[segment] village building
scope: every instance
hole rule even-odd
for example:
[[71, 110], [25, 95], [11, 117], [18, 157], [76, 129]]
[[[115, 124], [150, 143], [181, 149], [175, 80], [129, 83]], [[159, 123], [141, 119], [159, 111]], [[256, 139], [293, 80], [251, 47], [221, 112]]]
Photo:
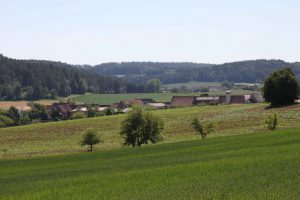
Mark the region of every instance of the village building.
[[201, 97], [196, 97], [196, 103], [199, 104], [218, 104], [219, 100], [219, 96], [199, 96]]
[[196, 105], [196, 97], [194, 96], [173, 96], [172, 100], [171, 101], [171, 107], [186, 107]]
[[67, 118], [67, 119], [71, 117], [73, 112], [73, 110], [71, 106], [69, 104], [65, 103], [53, 103], [52, 105], [48, 106], [46, 106], [46, 108], [49, 114], [55, 111], [59, 113], [63, 118]]
[[145, 105], [158, 109], [164, 109], [168, 107], [166, 103], [149, 103]]

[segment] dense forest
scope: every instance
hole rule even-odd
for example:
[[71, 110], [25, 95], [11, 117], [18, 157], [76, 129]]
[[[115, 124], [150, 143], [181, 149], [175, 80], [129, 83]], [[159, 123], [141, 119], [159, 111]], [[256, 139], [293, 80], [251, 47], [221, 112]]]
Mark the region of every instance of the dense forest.
[[210, 82], [221, 82], [225, 81], [254, 83], [258, 81], [262, 81], [272, 72], [280, 68], [287, 67], [291, 67], [299, 79], [300, 77], [300, 63], [288, 63], [281, 60], [256, 60], [252, 61], [245, 61], [221, 64], [219, 65], [202, 64], [190, 63], [165, 63], [143, 62], [110, 63], [98, 65], [89, 69], [92, 71], [99, 74], [120, 76], [125, 77], [129, 82], [142, 83], [150, 79], [159, 79], [163, 84], [176, 83], [180, 83], [193, 81]]
[[64, 97], [73, 94], [84, 94], [85, 92], [102, 93], [113, 93], [136, 92], [144, 92], [144, 86], [139, 84], [129, 83], [126, 80], [115, 77], [96, 75], [89, 71], [88, 71], [81, 67], [75, 67], [75, 66], [59, 62], [31, 60], [19, 60], [7, 58], [0, 54], [0, 100], [18, 100], [25, 99], [32, 100], [44, 98], [49, 98]]

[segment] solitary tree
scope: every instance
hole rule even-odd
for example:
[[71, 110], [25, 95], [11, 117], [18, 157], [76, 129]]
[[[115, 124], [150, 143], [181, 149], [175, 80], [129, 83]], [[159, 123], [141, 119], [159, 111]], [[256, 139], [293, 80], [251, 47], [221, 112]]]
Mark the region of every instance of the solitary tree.
[[88, 129], [84, 135], [83, 137], [82, 146], [88, 145], [90, 146], [90, 150], [88, 151], [92, 151], [93, 149], [93, 145], [98, 144], [103, 142], [102, 140], [97, 137], [97, 131], [93, 129]]
[[196, 132], [201, 135], [202, 139], [205, 139], [207, 135], [214, 131], [214, 124], [211, 122], [205, 125], [202, 125], [201, 121], [197, 118], [195, 118], [192, 123], [193, 126]]
[[158, 116], [151, 114], [153, 113], [143, 111], [142, 108], [138, 107], [134, 107], [133, 110], [128, 113], [126, 118], [123, 122], [122, 121], [120, 134], [124, 137], [125, 140], [124, 145], [135, 147], [135, 146], [139, 146], [139, 147], [143, 144], [148, 144], [149, 140], [152, 143], [156, 143], [162, 138], [161, 135], [162, 130], [163, 132], [164, 126], [163, 122]]
[[289, 68], [285, 68], [274, 72], [265, 80], [263, 90], [263, 94], [266, 101], [271, 103], [272, 106], [289, 104], [294, 103], [294, 102], [298, 97], [298, 88], [299, 88], [296, 77], [292, 70]]
[[268, 116], [267, 120], [266, 121], [267, 126], [269, 130], [274, 131], [276, 130], [278, 123], [278, 119], [276, 114]]

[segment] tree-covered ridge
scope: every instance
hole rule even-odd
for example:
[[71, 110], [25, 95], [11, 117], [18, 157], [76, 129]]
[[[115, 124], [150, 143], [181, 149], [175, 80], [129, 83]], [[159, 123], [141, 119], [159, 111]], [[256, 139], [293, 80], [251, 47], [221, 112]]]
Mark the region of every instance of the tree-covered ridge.
[[246, 82], [253, 83], [259, 81], [263, 81], [269, 74], [278, 69], [285, 67], [291, 67], [299, 79], [300, 77], [300, 63], [290, 63], [280, 60], [255, 60], [251, 61], [245, 61], [228, 63], [217, 65], [190, 63], [166, 63], [144, 62], [133, 62], [113, 63], [109, 63], [98, 65], [89, 69], [97, 74], [125, 76], [129, 81], [142, 83], [150, 79], [160, 79], [161, 82], [165, 84], [174, 83], [178, 83], [194, 81], [207, 82], [221, 82], [226, 80], [236, 82]]
[[83, 68], [59, 62], [44, 61], [36, 60], [18, 60], [5, 57], [0, 54], [0, 99], [5, 100], [9, 100], [30, 99], [51, 98], [59, 96], [63, 97], [72, 94], [84, 94], [85, 92], [102, 93], [112, 93], [135, 92], [142, 92], [138, 90], [144, 87], [136, 84], [128, 84], [125, 80], [115, 77], [109, 77], [94, 74]]

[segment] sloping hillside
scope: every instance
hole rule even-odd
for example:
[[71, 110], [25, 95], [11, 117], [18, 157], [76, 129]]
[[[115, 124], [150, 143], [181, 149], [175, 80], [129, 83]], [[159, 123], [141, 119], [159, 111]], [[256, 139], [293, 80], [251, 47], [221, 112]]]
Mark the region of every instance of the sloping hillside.
[[[38, 124], [0, 129], [0, 158], [4, 159], [35, 156], [72, 153], [84, 151], [87, 149], [79, 145], [84, 131], [89, 128], [96, 128], [104, 139], [104, 143], [95, 147], [98, 150], [116, 149], [122, 146], [122, 139], [118, 133], [120, 129], [120, 124], [126, 115], [114, 115], [109, 116], [76, 120]], [[279, 128], [283, 129], [294, 127], [300, 127], [300, 105], [293, 106], [275, 109], [265, 109], [267, 104], [255, 104], [253, 105], [235, 105], [229, 106], [225, 105], [213, 106], [206, 106], [172, 109], [160, 110], [152, 112], [162, 117], [165, 123], [164, 138], [164, 143], [179, 141], [191, 140], [199, 138], [195, 133], [191, 124], [192, 120], [197, 116], [206, 121], [215, 123], [218, 130], [207, 137], [215, 137], [242, 134], [253, 133], [266, 130], [265, 121], [270, 114], [277, 113], [279, 120]]]

